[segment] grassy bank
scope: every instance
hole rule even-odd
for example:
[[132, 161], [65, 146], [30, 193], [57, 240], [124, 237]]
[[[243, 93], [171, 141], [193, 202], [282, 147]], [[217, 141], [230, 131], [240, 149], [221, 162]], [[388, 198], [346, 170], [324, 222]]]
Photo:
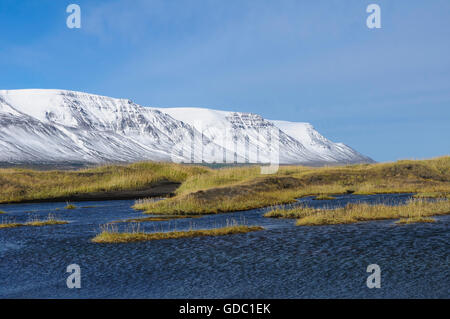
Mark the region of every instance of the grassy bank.
[[46, 218], [48, 219], [41, 220], [35, 217], [24, 223], [17, 223], [13, 220], [9, 219], [10, 220], [3, 220], [0, 224], [0, 229], [5, 228], [11, 228], [18, 227], [31, 226], [38, 227], [42, 226], [57, 225], [66, 224], [69, 222], [56, 219], [54, 215], [50, 215]]
[[393, 193], [414, 193], [450, 195], [450, 157], [446, 156], [434, 159], [416, 161], [407, 160], [390, 163], [368, 164], [328, 167], [282, 166], [275, 175], [260, 175], [259, 167], [244, 167], [210, 170], [198, 175], [193, 175], [187, 178], [176, 192], [176, 196], [160, 202], [153, 202], [144, 200], [136, 202], [134, 208], [139, 209], [151, 214], [176, 214], [185, 215], [206, 214], [244, 210], [292, 202], [295, 198], [313, 195], [317, 195], [321, 198], [329, 198], [333, 195], [349, 193], [362, 194]]
[[427, 217], [439, 215], [450, 214], [450, 200], [442, 200], [431, 202], [419, 199], [412, 199], [404, 205], [395, 206], [379, 205], [370, 205], [365, 203], [353, 204], [349, 204], [343, 208], [329, 209], [316, 209], [302, 206], [291, 209], [275, 209], [265, 214], [264, 217], [281, 218], [292, 218], [297, 219], [296, 225], [303, 226], [329, 225], [338, 224], [347, 224], [368, 221], [390, 219], [397, 219], [401, 218], [400, 223], [408, 223], [430, 221]]
[[110, 225], [104, 225], [100, 234], [93, 238], [91, 242], [98, 243], [124, 243], [144, 241], [184, 238], [210, 236], [220, 236], [245, 233], [261, 230], [264, 228], [260, 226], [255, 226], [239, 225], [235, 222], [224, 227], [218, 228], [181, 231], [160, 232], [148, 233], [140, 231], [139, 226], [134, 227], [131, 231], [119, 232], [117, 227]]
[[18, 202], [30, 200], [47, 200], [68, 197], [79, 194], [91, 194], [97, 192], [117, 192], [129, 190], [141, 190], [165, 181], [180, 183], [186, 180], [189, 176], [202, 173], [210, 169], [196, 166], [185, 166], [168, 163], [152, 163], [139, 163], [128, 165], [111, 165], [73, 171], [56, 170], [52, 171], [41, 171], [26, 169], [0, 169], [0, 203]]

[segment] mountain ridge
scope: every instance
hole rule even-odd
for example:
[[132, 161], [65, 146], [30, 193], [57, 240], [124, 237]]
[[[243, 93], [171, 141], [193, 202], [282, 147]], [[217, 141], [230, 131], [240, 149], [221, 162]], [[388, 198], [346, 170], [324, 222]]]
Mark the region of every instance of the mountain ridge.
[[61, 162], [92, 163], [151, 161], [165, 161], [203, 163], [266, 163], [276, 161], [280, 164], [307, 164], [305, 165], [364, 163], [374, 161], [342, 143], [335, 143], [325, 138], [308, 123], [267, 120], [257, 114], [252, 113], [223, 111], [205, 108], [164, 108], [138, 105], [129, 99], [121, 99], [75, 91], [59, 90], [23, 89], [25, 90], [0, 90], [0, 162], [14, 163]]

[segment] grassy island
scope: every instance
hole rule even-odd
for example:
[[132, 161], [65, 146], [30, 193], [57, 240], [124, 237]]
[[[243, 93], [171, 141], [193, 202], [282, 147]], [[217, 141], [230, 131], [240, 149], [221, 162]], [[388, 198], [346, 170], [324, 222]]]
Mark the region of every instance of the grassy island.
[[403, 218], [397, 221], [396, 220], [396, 224], [405, 224], [422, 223], [432, 223], [436, 221], [434, 218], [418, 217], [411, 217], [409, 218]]
[[0, 224], [0, 229], [5, 228], [11, 228], [28, 226], [32, 226], [36, 227], [54, 225], [68, 224], [68, 222], [66, 221], [56, 219], [53, 215], [49, 215], [46, 219], [41, 220], [37, 218], [33, 218], [28, 221], [24, 223], [18, 223], [13, 220], [9, 220], [3, 221]]
[[210, 236], [220, 236], [245, 233], [262, 230], [264, 228], [260, 226], [252, 226], [233, 224], [231, 224], [224, 227], [218, 228], [193, 230], [181, 231], [160, 232], [148, 233], [140, 231], [138, 227], [134, 227], [133, 231], [119, 232], [116, 228], [109, 225], [103, 228], [102, 232], [92, 239], [92, 243], [125, 243], [143, 241], [184, 238]]
[[67, 204], [64, 208], [68, 210], [76, 209], [76, 206], [74, 204], [68, 203]]
[[335, 197], [328, 195], [319, 195], [315, 197], [314, 200], [332, 200], [336, 199]]
[[450, 200], [442, 200], [431, 202], [419, 199], [412, 199], [404, 205], [394, 206], [382, 205], [370, 205], [365, 203], [349, 204], [342, 208], [330, 209], [316, 209], [302, 206], [291, 209], [275, 209], [265, 214], [264, 217], [279, 218], [290, 218], [297, 219], [296, 225], [301, 226], [310, 226], [357, 223], [358, 222], [402, 218], [398, 222], [399, 224], [421, 222], [430, 222], [435, 221], [427, 217], [439, 215], [450, 214]]

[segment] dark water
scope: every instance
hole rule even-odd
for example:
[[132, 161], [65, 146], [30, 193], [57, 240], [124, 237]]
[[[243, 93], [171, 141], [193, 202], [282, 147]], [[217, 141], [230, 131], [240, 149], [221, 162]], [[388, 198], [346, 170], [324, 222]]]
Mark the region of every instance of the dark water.
[[[1, 205], [0, 209], [9, 213], [0, 217], [14, 218], [18, 221], [24, 221], [31, 215], [46, 217], [50, 212], [71, 223], [65, 225], [0, 229], [0, 298], [268, 298], [449, 298], [450, 283], [449, 260], [449, 230], [450, 216], [437, 217], [438, 223], [397, 226], [390, 220], [347, 225], [308, 227], [293, 226], [295, 221], [263, 218], [264, 209], [168, 222], [142, 222], [143, 230], [148, 231], [188, 228], [192, 223], [194, 227], [204, 228], [224, 225], [227, 219], [245, 219], [248, 224], [263, 225], [267, 230], [230, 236], [167, 240], [124, 244], [92, 244], [89, 240], [97, 234], [100, 224], [120, 219], [142, 217], [142, 213], [131, 210], [132, 201], [110, 201], [104, 202], [75, 203], [77, 207], [95, 205], [96, 207], [54, 211], [58, 207], [63, 208], [64, 203]], [[345, 204], [350, 201], [382, 202], [394, 205], [406, 201], [411, 194], [362, 196], [346, 195], [331, 201], [317, 201], [307, 198], [300, 200], [311, 206], [331, 207]], [[81, 289], [68, 289], [66, 285], [66, 266], [76, 263], [81, 267]], [[366, 285], [367, 274], [366, 269], [369, 264], [378, 264], [381, 268], [381, 289], [369, 289]]]

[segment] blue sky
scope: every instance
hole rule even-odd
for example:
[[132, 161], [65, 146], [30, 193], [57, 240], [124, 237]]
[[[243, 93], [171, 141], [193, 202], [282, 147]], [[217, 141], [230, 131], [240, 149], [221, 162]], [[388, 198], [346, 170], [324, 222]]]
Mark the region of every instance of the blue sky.
[[[67, 89], [130, 99], [142, 105], [161, 106], [195, 106], [256, 113], [270, 119], [310, 122], [320, 132], [334, 141], [343, 142], [378, 161], [389, 161], [406, 158], [427, 158], [450, 153], [450, 1], [364, 0], [278, 0], [158, 0], [62, 1], [48, 0], [32, 1], [0, 0], [0, 89], [47, 88]], [[66, 28], [66, 6], [72, 3], [80, 5], [82, 12], [82, 29]], [[380, 4], [382, 29], [368, 29], [366, 25], [366, 6], [372, 3]]]

